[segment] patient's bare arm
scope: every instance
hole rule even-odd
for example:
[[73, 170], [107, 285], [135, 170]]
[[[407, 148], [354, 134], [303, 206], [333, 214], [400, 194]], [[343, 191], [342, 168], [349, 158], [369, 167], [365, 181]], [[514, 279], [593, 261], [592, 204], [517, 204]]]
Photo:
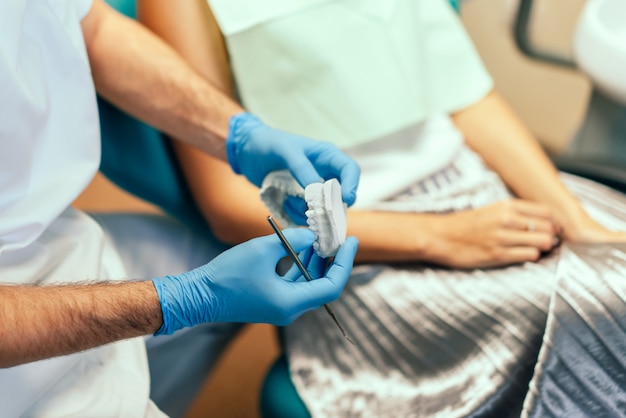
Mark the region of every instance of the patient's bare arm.
[[557, 221], [563, 227], [564, 239], [590, 242], [607, 241], [626, 241], [626, 234], [607, 230], [593, 221], [584, 210], [581, 204], [565, 187], [560, 181], [556, 169], [532, 134], [501, 96], [495, 91], [477, 103], [453, 115], [453, 119], [458, 127], [463, 133], [469, 146], [473, 148], [501, 177], [505, 182], [520, 198], [544, 204], [551, 208]]
[[113, 284], [108, 283], [81, 285], [39, 286], [22, 286], [0, 285], [0, 368], [9, 367], [46, 358], [69, 354], [119, 340], [155, 333], [163, 323], [161, 307], [155, 288], [151, 281]]
[[[497, 203], [478, 209], [446, 214], [410, 214], [390, 213], [386, 214], [374, 212], [352, 213], [350, 222], [370, 239], [359, 239], [370, 242], [363, 255], [370, 259], [384, 261], [394, 261], [414, 260], [426, 261], [456, 268], [467, 268], [490, 267], [537, 260], [543, 252], [548, 251], [556, 245], [557, 225], [553, 222], [551, 210], [546, 206], [522, 200], [515, 199]], [[404, 247], [409, 248], [413, 241], [414, 252], [404, 253], [400, 251], [380, 260], [380, 255], [388, 253], [390, 245], [405, 242]], [[530, 221], [534, 226], [532, 231], [527, 230]]]

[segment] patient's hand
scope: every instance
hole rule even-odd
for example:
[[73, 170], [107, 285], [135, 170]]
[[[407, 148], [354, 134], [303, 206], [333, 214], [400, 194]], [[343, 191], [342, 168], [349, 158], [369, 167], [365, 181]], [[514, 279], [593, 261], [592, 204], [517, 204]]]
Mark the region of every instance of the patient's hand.
[[589, 216], [585, 215], [584, 217], [571, 225], [566, 225], [564, 228], [563, 238], [568, 241], [575, 242], [599, 243], [606, 242], [626, 242], [626, 231], [612, 231], [607, 229], [593, 220]]
[[537, 260], [543, 252], [549, 251], [557, 244], [561, 228], [554, 219], [553, 213], [548, 206], [524, 200], [507, 200], [478, 209], [443, 215], [433, 223], [433, 237], [431, 261], [455, 268], [469, 268], [492, 267]]

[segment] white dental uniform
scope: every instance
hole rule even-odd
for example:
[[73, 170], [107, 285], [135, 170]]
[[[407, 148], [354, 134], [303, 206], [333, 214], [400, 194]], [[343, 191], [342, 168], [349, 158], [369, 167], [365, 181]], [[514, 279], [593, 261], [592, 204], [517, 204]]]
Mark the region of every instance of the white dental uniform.
[[[100, 156], [99, 127], [95, 93], [80, 25], [80, 21], [90, 9], [93, 0], [2, 0], [0, 6], [0, 280], [4, 283], [43, 283], [101, 279], [120, 279], [125, 276], [119, 258], [97, 224], [89, 217], [68, 207], [90, 181], [97, 170]], [[149, 377], [143, 339], [133, 339], [70, 355], [0, 370], [0, 417], [129, 417], [164, 416], [149, 399]]]

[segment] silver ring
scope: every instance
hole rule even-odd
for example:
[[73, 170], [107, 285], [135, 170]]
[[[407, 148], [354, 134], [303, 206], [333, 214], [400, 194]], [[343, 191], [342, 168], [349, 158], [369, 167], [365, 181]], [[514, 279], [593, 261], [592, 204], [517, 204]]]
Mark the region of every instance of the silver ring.
[[528, 220], [527, 223], [527, 230], [530, 231], [534, 231], [534, 222], [532, 220]]

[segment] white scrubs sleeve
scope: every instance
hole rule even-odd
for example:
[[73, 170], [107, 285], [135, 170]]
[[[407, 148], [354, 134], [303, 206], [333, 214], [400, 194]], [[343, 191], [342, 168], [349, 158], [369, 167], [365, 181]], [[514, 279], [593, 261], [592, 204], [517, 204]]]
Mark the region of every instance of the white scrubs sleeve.
[[73, 0], [77, 16], [79, 16], [81, 20], [85, 17], [91, 8], [92, 5], [94, 0]]

